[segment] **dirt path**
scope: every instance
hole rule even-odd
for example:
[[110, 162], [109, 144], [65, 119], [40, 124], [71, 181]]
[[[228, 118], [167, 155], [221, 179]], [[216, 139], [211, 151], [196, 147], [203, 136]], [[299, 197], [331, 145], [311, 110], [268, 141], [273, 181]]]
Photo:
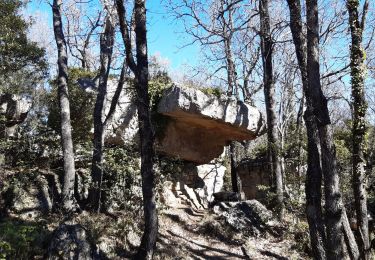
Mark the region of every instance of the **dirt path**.
[[290, 241], [279, 241], [276, 239], [254, 238], [249, 238], [245, 244], [239, 242], [235, 237], [231, 240], [227, 240], [223, 239], [222, 234], [217, 234], [214, 229], [212, 233], [204, 229], [211, 216], [207, 210], [194, 210], [190, 207], [181, 205], [180, 207], [164, 210], [160, 218], [160, 224], [159, 237], [157, 245], [156, 259], [251, 259], [304, 259], [290, 249]]

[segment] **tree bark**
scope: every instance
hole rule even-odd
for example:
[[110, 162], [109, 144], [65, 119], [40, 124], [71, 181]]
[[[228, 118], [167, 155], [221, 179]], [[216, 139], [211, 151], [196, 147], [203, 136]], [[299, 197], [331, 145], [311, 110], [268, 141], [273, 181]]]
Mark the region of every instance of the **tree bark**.
[[[322, 173], [320, 155], [319, 151], [320, 145], [316, 123], [316, 119], [314, 115], [311, 100], [306, 98], [306, 104], [307, 108], [304, 115], [308, 141], [307, 146], [307, 169], [305, 186], [306, 200], [306, 213], [309, 225], [310, 238], [313, 255], [315, 259], [326, 259], [325, 248], [326, 238], [322, 215], [322, 194], [321, 190], [322, 180]], [[308, 89], [307, 64], [306, 42], [303, 33], [303, 28], [301, 8], [301, 4], [299, 0], [287, 0], [290, 12], [290, 26], [295, 47], [297, 59], [301, 75], [303, 90], [306, 93]]]
[[231, 142], [229, 146], [230, 150], [230, 157], [231, 171], [231, 175], [232, 191], [238, 193], [240, 197], [242, 200], [241, 195], [242, 190], [241, 185], [241, 181], [238, 175], [237, 171], [237, 167], [236, 148], [236, 144], [235, 142]]
[[134, 6], [136, 45], [136, 64], [132, 55], [132, 44], [130, 38], [128, 26], [125, 19], [125, 10], [123, 0], [116, 0], [117, 7], [120, 23], [120, 27], [126, 50], [127, 63], [135, 75], [135, 83], [137, 94], [137, 103], [139, 127], [140, 137], [142, 187], [145, 227], [140, 246], [135, 259], [152, 259], [153, 253], [155, 247], [158, 230], [158, 217], [155, 196], [156, 196], [155, 187], [155, 173], [153, 169], [154, 149], [154, 132], [151, 117], [149, 101], [148, 86], [149, 71], [148, 70], [146, 16], [145, 0], [136, 0]]
[[274, 83], [272, 59], [273, 45], [270, 33], [270, 24], [268, 6], [268, 0], [260, 0], [259, 4], [260, 18], [261, 54], [262, 52], [263, 74], [263, 78], [265, 101], [266, 106], [267, 122], [268, 151], [269, 155], [269, 162], [272, 174], [274, 176], [277, 196], [277, 207], [278, 217], [282, 220], [284, 207], [283, 204], [283, 181], [280, 162], [278, 135], [277, 132], [277, 123], [275, 109], [276, 109], [275, 92], [275, 87]]
[[141, 259], [152, 259], [154, 246], [155, 247], [158, 230], [158, 221], [155, 195], [155, 173], [153, 169], [154, 149], [154, 132], [151, 120], [151, 116], [149, 104], [148, 83], [148, 78], [149, 76], [148, 65], [146, 27], [146, 13], [145, 0], [136, 0], [134, 9], [136, 18], [135, 22], [136, 44], [137, 69], [136, 78], [136, 88], [138, 96], [137, 105], [138, 103], [138, 119], [140, 127], [141, 159], [142, 189], [144, 205], [145, 224], [145, 228], [140, 247], [137, 256]]
[[62, 195], [62, 206], [64, 211], [69, 212], [74, 211], [77, 206], [75, 202], [74, 195], [75, 170], [74, 155], [72, 137], [72, 131], [70, 115], [70, 109], [68, 89], [67, 82], [68, 78], [67, 51], [66, 43], [63, 31], [61, 13], [62, 0], [54, 0], [52, 5], [53, 17], [53, 28], [58, 51], [58, 92], [60, 109], [61, 127], [61, 138], [63, 154], [63, 159], [64, 177]]
[[92, 163], [92, 186], [89, 195], [89, 201], [91, 210], [98, 213], [101, 209], [102, 186], [103, 174], [103, 159], [104, 137], [106, 124], [104, 124], [105, 120], [105, 109], [104, 104], [107, 93], [107, 85], [112, 57], [114, 40], [114, 28], [110, 16], [107, 16], [104, 31], [101, 35], [100, 40], [100, 63], [101, 63], [99, 75], [99, 83], [97, 96], [93, 114], [94, 124], [93, 152]]
[[358, 229], [358, 234], [357, 234], [360, 250], [361, 259], [368, 259], [369, 241], [368, 221], [367, 212], [367, 202], [365, 169], [366, 163], [364, 156], [366, 144], [365, 136], [366, 132], [366, 124], [365, 120], [367, 107], [365, 96], [364, 84], [366, 71], [365, 64], [365, 53], [362, 46], [364, 23], [368, 2], [365, 0], [362, 24], [361, 23], [359, 15], [359, 0], [347, 0], [347, 7], [349, 14], [349, 22], [351, 33], [351, 40], [352, 42], [350, 50], [351, 64], [350, 62], [351, 72], [352, 98], [353, 116], [352, 136], [353, 146], [353, 163], [352, 182], [354, 193], [355, 203], [355, 207]]
[[[326, 255], [328, 259], [344, 259], [344, 233], [343, 224], [346, 214], [341, 195], [339, 181], [339, 175], [337, 165], [335, 145], [334, 145], [330, 119], [328, 110], [327, 101], [322, 91], [320, 80], [319, 59], [319, 31], [318, 8], [317, 0], [306, 0], [307, 20], [307, 65], [308, 87], [306, 96], [312, 104], [314, 114], [316, 118], [321, 148], [321, 152], [322, 168], [324, 179], [325, 209], [325, 223], [327, 236], [326, 251]], [[350, 248], [349, 252], [357, 252], [359, 248]], [[345, 233], [348, 236], [353, 236], [352, 233], [346, 230]], [[348, 243], [347, 246], [353, 246]]]

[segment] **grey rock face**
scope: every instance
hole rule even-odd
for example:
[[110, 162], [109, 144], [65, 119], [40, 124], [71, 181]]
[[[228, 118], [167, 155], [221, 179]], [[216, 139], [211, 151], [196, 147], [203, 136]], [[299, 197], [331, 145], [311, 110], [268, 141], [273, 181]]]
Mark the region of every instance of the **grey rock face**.
[[174, 86], [165, 92], [158, 106], [158, 112], [169, 117], [170, 119], [167, 125], [162, 139], [158, 141], [157, 149], [162, 152], [189, 161], [201, 164], [207, 163], [216, 158], [223, 152], [224, 147], [231, 141], [253, 140], [263, 132], [264, 124], [263, 116], [258, 109], [235, 99], [226, 98], [221, 99], [213, 95], [208, 95], [197, 89]]
[[[129, 86], [125, 86], [120, 97], [114, 114], [112, 120], [108, 126], [106, 130], [106, 135], [105, 142], [109, 144], [116, 145], [121, 145], [133, 142], [137, 138], [138, 130], [138, 122], [136, 104], [132, 96], [132, 92]], [[108, 94], [104, 104], [105, 106], [106, 113], [107, 115], [111, 104], [111, 101], [117, 87], [117, 80], [108, 80]]]
[[266, 207], [256, 200], [246, 200], [248, 201], [236, 202], [221, 202], [213, 208], [214, 212], [220, 216], [224, 219], [225, 223], [232, 227], [234, 230], [243, 232], [245, 234], [252, 236], [259, 236], [271, 230], [269, 225], [272, 219], [273, 219], [272, 212], [267, 209]]
[[[132, 96], [132, 91], [130, 86], [125, 85], [122, 91], [113, 116], [111, 122], [107, 125], [107, 129], [105, 131], [105, 140], [106, 144], [113, 145], [122, 145], [133, 142], [136, 137], [138, 133], [138, 129], [137, 112], [136, 105]], [[106, 98], [104, 102], [105, 114], [107, 115], [110, 109], [112, 99], [115, 93], [118, 83], [118, 79], [109, 79], [107, 85], [107, 94]], [[76, 81], [83, 90], [96, 96], [97, 90], [97, 86], [98, 82], [94, 82], [93, 80], [86, 78], [81, 78]], [[93, 128], [92, 131], [93, 134]]]
[[165, 204], [173, 207], [174, 205], [180, 203], [182, 199], [193, 207], [198, 209], [203, 208], [207, 208], [209, 203], [213, 201], [213, 194], [221, 190], [224, 183], [224, 175], [227, 168], [217, 161], [213, 161], [212, 163], [197, 166], [192, 163], [185, 163], [182, 173], [183, 174], [181, 178], [178, 182], [165, 182], [162, 197]]
[[33, 173], [20, 173], [9, 175], [6, 181], [3, 194], [6, 201], [6, 210], [16, 213], [21, 219], [28, 220], [32, 220], [52, 210], [54, 200], [58, 195], [58, 181], [56, 175], [44, 173], [37, 172]]
[[208, 164], [199, 165], [197, 166], [191, 163], [187, 164], [184, 169], [185, 182], [189, 187], [193, 188], [199, 197], [205, 203], [214, 201], [213, 194], [221, 190], [224, 184], [224, 180], [223, 180], [226, 169], [220, 162], [213, 161], [212, 163]]
[[0, 137], [9, 136], [13, 136], [18, 125], [24, 122], [31, 107], [31, 100], [15, 95], [9, 94], [0, 94]]
[[79, 224], [61, 224], [54, 232], [48, 250], [48, 259], [52, 260], [59, 259], [64, 259], [73, 260], [78, 259], [82, 260], [95, 259], [99, 259], [96, 253], [95, 247], [91, 245], [88, 239], [87, 231]]

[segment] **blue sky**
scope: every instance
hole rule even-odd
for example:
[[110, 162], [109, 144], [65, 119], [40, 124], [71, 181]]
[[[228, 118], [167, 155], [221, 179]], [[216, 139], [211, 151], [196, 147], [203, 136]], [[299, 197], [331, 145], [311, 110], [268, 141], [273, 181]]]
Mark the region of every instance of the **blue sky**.
[[[195, 45], [182, 48], [180, 47], [188, 41], [187, 36], [182, 33], [183, 29], [182, 24], [173, 19], [167, 12], [164, 6], [158, 1], [147, 1], [148, 19], [148, 42], [149, 54], [152, 55], [158, 53], [161, 57], [169, 60], [171, 69], [175, 70], [186, 64], [193, 66], [197, 63], [199, 52], [199, 47]], [[52, 28], [52, 14], [51, 7], [44, 1], [34, 0], [29, 3], [27, 8], [27, 12], [29, 15], [33, 15], [39, 12], [48, 17], [48, 22]]]

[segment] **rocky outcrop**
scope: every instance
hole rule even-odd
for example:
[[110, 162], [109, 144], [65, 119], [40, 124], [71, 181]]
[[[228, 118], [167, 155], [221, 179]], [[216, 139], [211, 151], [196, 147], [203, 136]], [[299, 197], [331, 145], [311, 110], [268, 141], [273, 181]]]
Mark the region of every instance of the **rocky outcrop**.
[[241, 180], [241, 187], [244, 198], [249, 200], [254, 199], [261, 199], [265, 197], [265, 190], [261, 187], [268, 187], [271, 185], [270, 174], [266, 158], [258, 158], [254, 159], [244, 159], [237, 165], [236, 170], [238, 175]]
[[219, 161], [214, 161], [211, 163], [197, 166], [192, 163], [185, 163], [185, 164], [182, 170], [182, 175], [178, 181], [169, 181], [164, 183], [164, 187], [162, 197], [164, 203], [172, 207], [183, 202], [187, 203], [191, 206], [198, 209], [203, 208], [207, 208], [210, 202], [214, 200], [213, 194], [221, 190], [224, 184], [224, 176], [226, 169]]
[[18, 218], [25, 220], [33, 220], [51, 211], [55, 200], [57, 199], [60, 188], [59, 185], [58, 177], [52, 173], [35, 171], [37, 172], [22, 172], [9, 174], [4, 180], [1, 196], [4, 201], [4, 210], [12, 214], [17, 214]]
[[70, 260], [79, 259], [87, 260], [92, 259], [100, 259], [96, 252], [96, 247], [90, 244], [89, 239], [87, 232], [81, 225], [77, 224], [62, 224], [54, 231], [48, 250], [48, 259], [52, 260], [63, 259], [72, 259]]
[[265, 233], [269, 232], [274, 235], [275, 231], [271, 227], [276, 224], [277, 224], [273, 218], [272, 212], [267, 209], [266, 207], [256, 200], [246, 200], [248, 201], [236, 202], [220, 202], [218, 205], [214, 206], [213, 211], [223, 219], [227, 225], [238, 232], [242, 232], [243, 234], [256, 237], [261, 235], [265, 235]]
[[[125, 86], [120, 97], [115, 111], [112, 120], [108, 126], [106, 130], [106, 135], [105, 142], [112, 145], [121, 145], [130, 143], [134, 141], [137, 136], [138, 132], [138, 124], [136, 103], [134, 101], [131, 89], [127, 86]], [[105, 106], [106, 114], [108, 113], [111, 103], [111, 101], [117, 87], [117, 81], [113, 80], [108, 80], [108, 91], [107, 96], [105, 102]]]
[[169, 119], [165, 126], [162, 138], [159, 138], [157, 145], [157, 150], [169, 155], [200, 164], [208, 163], [213, 159], [218, 157], [223, 151], [224, 147], [231, 141], [251, 140], [254, 139], [263, 132], [264, 122], [262, 115], [258, 109], [235, 99], [227, 98], [219, 98], [213, 95], [208, 95], [197, 89], [174, 86], [165, 92], [158, 106], [158, 112], [168, 117]]
[[31, 100], [22, 97], [18, 95], [6, 94], [0, 94], [0, 137], [9, 137], [14, 136], [16, 130], [18, 125], [22, 123], [26, 118], [29, 111], [31, 107]]
[[[137, 136], [138, 132], [138, 125], [136, 104], [134, 101], [131, 87], [126, 84], [123, 88], [117, 104], [116, 109], [113, 115], [112, 119], [109, 123], [105, 132], [105, 143], [111, 146], [114, 145], [122, 145], [132, 143]], [[107, 85], [107, 94], [106, 98], [104, 102], [105, 114], [107, 115], [110, 109], [111, 103], [117, 87], [118, 83], [118, 79], [109, 79]], [[96, 95], [98, 82], [93, 81], [92, 79], [86, 78], [81, 78], [77, 80], [77, 82], [83, 90], [89, 93]], [[92, 131], [93, 134], [93, 128]]]

